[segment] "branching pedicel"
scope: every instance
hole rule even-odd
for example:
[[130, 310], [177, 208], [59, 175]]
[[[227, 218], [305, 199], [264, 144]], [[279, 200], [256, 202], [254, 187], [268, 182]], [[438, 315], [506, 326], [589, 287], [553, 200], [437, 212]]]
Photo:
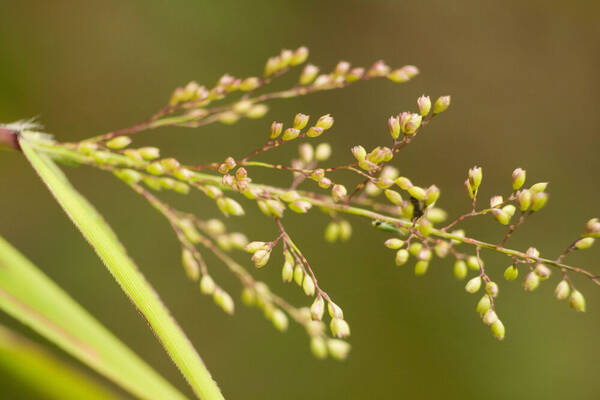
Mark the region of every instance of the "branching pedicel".
[[[169, 103], [148, 119], [131, 127], [75, 143], [57, 143], [41, 136], [35, 138], [36, 146], [59, 160], [90, 165], [113, 173], [143, 197], [168, 220], [181, 244], [183, 266], [190, 279], [198, 282], [202, 293], [213, 296], [215, 302], [228, 313], [234, 313], [234, 302], [231, 296], [215, 282], [197, 246], [217, 256], [243, 284], [242, 299], [246, 304], [258, 306], [279, 330], [286, 331], [289, 317], [306, 328], [315, 357], [345, 358], [350, 346], [341, 339], [350, 335], [350, 328], [341, 309], [318, 282], [314, 269], [285, 227], [285, 210], [306, 214], [314, 205], [332, 219], [325, 229], [325, 239], [331, 242], [349, 239], [352, 229], [344, 214], [355, 215], [370, 219], [375, 227], [394, 234], [384, 245], [395, 251], [395, 263], [400, 266], [415, 257], [415, 275], [425, 275], [433, 256], [454, 258], [454, 276], [464, 280], [471, 269], [477, 274], [466, 283], [465, 290], [470, 293], [485, 291], [475, 308], [496, 338], [504, 339], [506, 329], [498, 317], [495, 303], [499, 286], [491, 279], [480, 255], [482, 248], [507, 255], [510, 265], [504, 272], [506, 280], [516, 280], [520, 269], [525, 272], [524, 289], [530, 292], [551, 275], [551, 266], [563, 275], [554, 292], [559, 300], [569, 299], [570, 306], [579, 311], [585, 311], [585, 298], [573, 285], [568, 273], [582, 274], [600, 286], [600, 276], [562, 262], [571, 251], [589, 248], [600, 235], [600, 222], [596, 217], [587, 222], [581, 236], [556, 258], [544, 258], [534, 247], [523, 252], [504, 247], [516, 229], [548, 202], [547, 183], [537, 183], [525, 189], [526, 172], [518, 167], [512, 174], [512, 189], [508, 195], [491, 197], [488, 207], [478, 209], [478, 195], [483, 175], [481, 167], [471, 168], [464, 184], [471, 202], [471, 211], [440, 227], [448, 215], [436, 205], [441, 192], [434, 184], [426, 188], [415, 185], [388, 163], [450, 105], [450, 96], [439, 97], [434, 103], [425, 95], [417, 100], [417, 113], [403, 112], [387, 120], [391, 143], [387, 146], [377, 146], [369, 152], [359, 144], [351, 149], [353, 160], [343, 166], [321, 167], [333, 151], [328, 143], [322, 143], [315, 147], [309, 142], [329, 131], [334, 123], [333, 117], [325, 114], [312, 123], [308, 115], [297, 113], [290, 125], [279, 122], [272, 123], [264, 146], [243, 156], [232, 155], [223, 161], [196, 165], [183, 165], [174, 158], [160, 158], [160, 150], [154, 147], [129, 148], [132, 135], [161, 126], [198, 127], [217, 122], [232, 124], [243, 118], [261, 118], [268, 110], [264, 102], [272, 99], [293, 97], [347, 86], [355, 82], [385, 77], [395, 82], [406, 82], [419, 73], [416, 67], [408, 66], [393, 70], [380, 60], [368, 69], [352, 68], [348, 62], [339, 62], [332, 72], [320, 74], [316, 65], [305, 65], [296, 86], [284, 91], [253, 94], [308, 58], [308, 49], [301, 47], [295, 51], [283, 50], [280, 55], [268, 60], [263, 77], [236, 78], [226, 74], [210, 89], [192, 82], [174, 92]], [[229, 194], [241, 194], [251, 201], [278, 227], [279, 235], [269, 241], [248, 241], [243, 233], [228, 233], [223, 222], [176, 210], [151, 193], [167, 189], [187, 195], [192, 187], [215, 201], [217, 207], [226, 216], [243, 216], [245, 208]], [[282, 280], [296, 283], [312, 301], [310, 307], [295, 308], [255, 278], [228, 254], [234, 250], [246, 250], [256, 268], [265, 267], [276, 248], [283, 252]], [[498, 245], [469, 238], [457, 225], [466, 219], [487, 214], [509, 229]], [[256, 160], [257, 156], [299, 139], [309, 139], [299, 146], [299, 157], [286, 165], [272, 164]], [[290, 172], [292, 179], [288, 189], [253, 182], [247, 171], [254, 167]], [[356, 174], [359, 179], [352, 191], [334, 181], [334, 174], [343, 170]], [[462, 243], [475, 247], [470, 254], [457, 249]], [[235, 93], [244, 93], [241, 97], [226, 103]], [[323, 320], [327, 307], [329, 330]], [[298, 189], [305, 182], [307, 189]]]

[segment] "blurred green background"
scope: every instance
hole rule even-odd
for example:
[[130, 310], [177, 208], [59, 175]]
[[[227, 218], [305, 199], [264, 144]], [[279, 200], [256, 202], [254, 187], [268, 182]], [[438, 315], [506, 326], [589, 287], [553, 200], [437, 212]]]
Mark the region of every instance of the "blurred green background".
[[[165, 103], [172, 89], [193, 79], [210, 86], [225, 72], [238, 76], [261, 74], [265, 59], [285, 48], [310, 47], [312, 62], [328, 70], [340, 59], [366, 66], [381, 57], [393, 66], [418, 65], [422, 74], [409, 84], [397, 85], [385, 80], [356, 85], [348, 89], [274, 103], [265, 120], [244, 120], [232, 127], [214, 126], [193, 130], [168, 128], [142, 134], [136, 143], [158, 145], [164, 154], [197, 163], [221, 160], [227, 155], [240, 156], [263, 143], [271, 120], [289, 120], [297, 112], [335, 115], [336, 123], [327, 139], [334, 147], [334, 163], [350, 159], [349, 147], [358, 143], [369, 147], [387, 141], [386, 117], [414, 107], [417, 96], [452, 94], [452, 107], [395, 160], [402, 173], [421, 185], [437, 184], [442, 190], [441, 205], [457, 216], [469, 207], [462, 185], [468, 167], [480, 164], [484, 170], [483, 196], [509, 192], [511, 170], [518, 166], [527, 169], [529, 181], [550, 180], [551, 200], [543, 213], [534, 216], [508, 243], [521, 250], [533, 245], [553, 258], [579, 234], [586, 220], [599, 214], [600, 126], [599, 100], [600, 78], [600, 2], [591, 1], [262, 1], [0, 1], [0, 122], [35, 116], [60, 140], [76, 140], [137, 123]], [[228, 399], [386, 399], [390, 398], [501, 399], [594, 399], [600, 397], [600, 382], [597, 378], [600, 290], [589, 281], [574, 276], [576, 285], [587, 296], [589, 312], [581, 316], [551, 297], [558, 273], [533, 293], [525, 293], [517, 282], [502, 284], [501, 274], [509, 259], [483, 252], [490, 274], [501, 283], [497, 309], [508, 330], [504, 343], [495, 340], [473, 310], [479, 297], [467, 295], [451, 273], [451, 261], [435, 261], [426, 277], [414, 278], [411, 267], [395, 268], [392, 253], [380, 244], [388, 237], [361, 219], [352, 219], [355, 234], [347, 244], [328, 245], [321, 240], [327, 217], [317, 212], [286, 218], [288, 227], [311, 261], [323, 286], [342, 305], [353, 330], [353, 350], [347, 362], [319, 361], [311, 356], [305, 334], [295, 325], [285, 335], [276, 332], [257, 310], [239, 306], [233, 319], [219, 310], [183, 275], [178, 245], [166, 222], [130, 190], [109, 175], [83, 167], [67, 171], [74, 183], [107, 218], [198, 349]], [[138, 314], [19, 153], [1, 152], [0, 157], [0, 232], [143, 358], [187, 394], [192, 394]], [[271, 239], [276, 229], [247, 201], [248, 217], [226, 221], [232, 230], [242, 230], [255, 240]], [[307, 300], [295, 288], [281, 285], [278, 257], [266, 268], [252, 273], [297, 303]], [[3, 370], [0, 375], [1, 399], [39, 398]], [[198, 195], [168, 198], [205, 218], [217, 214], [215, 205]], [[499, 241], [504, 230], [487, 218], [480, 224], [467, 224], [468, 231], [490, 241]], [[239, 285], [215, 259], [208, 265], [231, 294], [239, 295]], [[568, 261], [598, 270], [598, 248], [569, 257]], [[1, 314], [0, 323], [15, 327], [38, 341], [37, 336]], [[282, 161], [295, 155], [295, 145], [278, 151]], [[261, 171], [252, 176], [269, 177]]]

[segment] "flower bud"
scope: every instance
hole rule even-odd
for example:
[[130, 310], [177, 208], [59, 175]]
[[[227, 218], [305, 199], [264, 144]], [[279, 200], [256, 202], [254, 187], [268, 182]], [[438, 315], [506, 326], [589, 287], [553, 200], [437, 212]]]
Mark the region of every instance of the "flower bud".
[[470, 199], [473, 199], [474, 197], [475, 190], [474, 190], [469, 181], [469, 179], [468, 179], [464, 181], [464, 186]]
[[251, 106], [248, 111], [245, 113], [246, 117], [253, 119], [258, 119], [263, 117], [269, 111], [269, 107], [267, 105], [263, 104], [256, 104]]
[[505, 269], [504, 274], [505, 279], [509, 281], [515, 280], [518, 276], [518, 269], [513, 265], [511, 265]]
[[538, 263], [535, 268], [534, 271], [537, 276], [542, 280], [548, 279], [551, 274], [551, 270], [545, 265], [541, 263]]
[[343, 220], [339, 222], [339, 229], [340, 229], [339, 233], [339, 237], [342, 241], [346, 241], [351, 238], [352, 232], [352, 228], [351, 224], [347, 221]]
[[402, 201], [402, 196], [397, 192], [393, 190], [386, 189], [384, 192], [387, 198], [392, 204], [397, 205], [401, 204], [403, 200]]
[[271, 251], [269, 250], [262, 249], [257, 251], [256, 251], [251, 258], [256, 268], [261, 268], [266, 265], [269, 260]]
[[111, 149], [121, 149], [127, 147], [132, 141], [131, 137], [125, 136], [118, 136], [106, 142], [106, 146]]
[[503, 340], [505, 336], [505, 328], [501, 321], [498, 318], [491, 326], [491, 330], [493, 335], [499, 340]]
[[510, 217], [514, 216], [515, 212], [516, 212], [516, 208], [514, 205], [510, 204], [506, 205], [507, 206], [502, 207], [502, 211], [504, 212]]
[[392, 80], [394, 82], [399, 83], [403, 83], [409, 80], [410, 80], [410, 78], [405, 71], [401, 68], [393, 71], [387, 75], [388, 79]]
[[216, 285], [213, 279], [208, 275], [204, 275], [200, 281], [200, 289], [203, 294], [205, 294], [210, 295], [214, 293], [216, 288]]
[[501, 196], [493, 196], [490, 200], [490, 207], [492, 208], [496, 208], [500, 206], [503, 202], [503, 197]]
[[390, 238], [384, 242], [384, 244], [387, 248], [396, 250], [399, 249], [404, 246], [404, 241], [400, 239], [396, 238]]
[[534, 211], [538, 211], [542, 208], [544, 207], [547, 202], [548, 198], [548, 194], [544, 192], [535, 192], [537, 193], [533, 193], [532, 198], [531, 210]]
[[301, 286], [303, 282], [304, 276], [304, 272], [302, 267], [298, 264], [297, 264], [294, 269], [294, 274], [293, 278], [295, 283], [299, 286]]
[[367, 153], [364, 147], [359, 145], [358, 146], [354, 146], [351, 150], [352, 153], [354, 157], [357, 161], [361, 161], [365, 160]]
[[343, 319], [343, 311], [338, 305], [331, 301], [329, 301], [328, 304], [328, 312], [331, 318], [334, 318]]
[[530, 188], [531, 191], [536, 193], [540, 193], [545, 191], [548, 185], [548, 182], [542, 182], [532, 185]]
[[348, 72], [349, 71], [351, 66], [349, 62], [344, 61], [340, 61], [336, 66], [334, 70], [334, 74], [338, 76], [345, 76]]
[[308, 296], [313, 296], [315, 293], [315, 285], [313, 280], [310, 276], [306, 275], [305, 275], [302, 286], [304, 293]]
[[556, 287], [554, 292], [555, 296], [558, 300], [564, 300], [568, 298], [569, 296], [570, 291], [570, 287], [567, 281], [562, 279]]
[[286, 260], [284, 263], [282, 270], [282, 278], [283, 282], [291, 282], [293, 278], [294, 272], [293, 263]]
[[433, 111], [434, 114], [438, 114], [443, 112], [447, 110], [449, 106], [451, 101], [451, 97], [449, 96], [443, 96], [438, 98], [434, 104]]
[[453, 270], [454, 276], [458, 279], [463, 279], [466, 277], [467, 273], [467, 264], [462, 260], [457, 260], [454, 265]]
[[517, 168], [513, 171], [512, 176], [512, 184], [513, 190], [517, 190], [521, 188], [525, 182], [526, 178], [526, 171], [520, 168]]
[[249, 253], [255, 253], [259, 250], [264, 250], [268, 249], [269, 246], [264, 242], [260, 241], [252, 241], [245, 246], [245, 251]]
[[325, 230], [325, 240], [331, 243], [335, 242], [338, 239], [340, 231], [339, 225], [336, 222], [332, 221], [327, 226]]
[[526, 254], [530, 257], [532, 257], [536, 258], [540, 256], [540, 255], [539, 251], [535, 248], [533, 247], [529, 247], [526, 252]]
[[216, 304], [222, 308], [225, 312], [231, 315], [234, 311], [234, 304], [233, 300], [230, 295], [221, 289], [220, 288], [216, 288], [213, 295], [213, 298]]
[[327, 189], [331, 186], [332, 182], [329, 178], [325, 177], [323, 177], [318, 180], [318, 186], [324, 189]]
[[469, 256], [467, 259], [467, 266], [472, 270], [476, 271], [480, 271], [481, 267], [482, 264], [483, 266], [483, 260], [482, 260], [475, 256]]
[[440, 195], [440, 190], [437, 186], [433, 185], [432, 185], [426, 190], [426, 194], [425, 205], [428, 206], [433, 204], [436, 202]]
[[156, 159], [160, 157], [160, 151], [158, 148], [154, 147], [143, 147], [139, 149], [138, 148], [138, 152], [142, 157], [143, 159], [148, 160], [152, 160]]
[[330, 129], [334, 122], [334, 121], [333, 117], [329, 114], [327, 114], [322, 116], [317, 120], [316, 126], [321, 128], [325, 130]]
[[343, 201], [345, 198], [347, 194], [347, 190], [344, 185], [337, 184], [333, 186], [332, 191], [332, 197], [333, 197], [335, 201]]
[[587, 222], [585, 227], [584, 229], [583, 236], [596, 238], [600, 237], [600, 220], [597, 218], [592, 218]]
[[498, 209], [492, 209], [492, 213], [496, 220], [503, 225], [507, 225], [510, 221], [510, 217], [507, 213], [502, 210]]
[[307, 136], [313, 138], [320, 136], [324, 131], [324, 129], [316, 126], [313, 126], [309, 128], [306, 133]]
[[424, 117], [429, 114], [432, 105], [430, 97], [428, 96], [422, 95], [424, 96], [419, 97], [417, 101], [417, 105], [419, 110], [420, 115]]
[[142, 175], [137, 171], [130, 169], [122, 169], [118, 170], [115, 170], [114, 173], [118, 178], [126, 183], [130, 184], [134, 184], [139, 182], [142, 178]]
[[371, 66], [367, 73], [368, 77], [379, 77], [386, 76], [390, 71], [390, 67], [382, 60], [378, 60]]
[[401, 113], [400, 123], [402, 132], [408, 135], [412, 135], [416, 133], [422, 122], [422, 117], [420, 114], [412, 113]]
[[540, 280], [538, 275], [537, 274], [533, 272], [529, 272], [526, 277], [524, 283], [524, 289], [527, 291], [532, 291], [536, 289], [539, 285]]
[[499, 290], [498, 285], [494, 282], [491, 281], [486, 283], [486, 292], [492, 297], [497, 297]]
[[398, 138], [400, 134], [400, 122], [398, 118], [393, 116], [388, 119], [388, 126], [390, 134], [394, 140], [398, 139]]
[[256, 89], [260, 86], [260, 82], [259, 78], [255, 77], [251, 77], [244, 79], [240, 84], [239, 89], [243, 91], [251, 91]]
[[421, 201], [426, 199], [427, 195], [426, 191], [422, 188], [417, 186], [412, 186], [407, 190], [410, 195], [416, 199]]
[[302, 130], [308, 123], [309, 119], [309, 116], [305, 114], [299, 113], [294, 117], [293, 128], [294, 128], [298, 130]]
[[308, 47], [302, 46], [300, 47], [294, 51], [289, 61], [289, 65], [291, 66], [295, 66], [304, 63], [308, 57], [309, 53]]
[[279, 195], [279, 198], [284, 201], [287, 202], [293, 202], [300, 199], [300, 195], [295, 191], [294, 190], [290, 190]]
[[195, 281], [199, 278], [199, 267], [191, 251], [185, 248], [182, 253], [182, 263], [187, 276], [191, 279]]
[[312, 206], [313, 205], [309, 202], [304, 200], [298, 200], [294, 202], [289, 204], [288, 207], [292, 210], [297, 213], [306, 213]]
[[149, 173], [153, 175], [160, 175], [164, 173], [165, 172], [165, 168], [162, 164], [158, 162], [155, 162], [150, 164], [146, 167], [146, 171]]
[[414, 272], [416, 276], [421, 276], [426, 274], [429, 265], [429, 261], [421, 260], [416, 262]]
[[346, 359], [348, 354], [350, 350], [350, 345], [346, 342], [342, 340], [336, 339], [327, 339], [327, 346], [329, 353], [334, 358], [338, 360], [342, 360]]
[[275, 139], [281, 134], [283, 126], [283, 123], [279, 122], [273, 121], [271, 125], [270, 134], [270, 139]]
[[331, 146], [329, 143], [320, 143], [317, 147], [315, 153], [315, 158], [319, 161], [324, 161], [328, 159], [331, 155], [332, 151]]
[[482, 168], [480, 167], [475, 166], [469, 170], [468, 175], [469, 182], [474, 191], [477, 191], [482, 181]]
[[299, 136], [300, 132], [298, 129], [292, 128], [287, 128], [284, 132], [282, 138], [285, 141], [290, 141], [295, 139]]
[[416, 256], [421, 250], [423, 248], [423, 244], [419, 242], [414, 242], [410, 244], [409, 249], [410, 254], [411, 254], [414, 256]]
[[330, 323], [330, 328], [332, 333], [334, 337], [342, 338], [346, 337], [350, 335], [350, 328], [348, 324], [345, 320], [337, 318], [332, 318], [331, 322]]
[[323, 359], [327, 357], [328, 352], [327, 349], [327, 345], [324, 339], [318, 336], [314, 336], [313, 338], [312, 336], [310, 343], [310, 347], [311, 351], [315, 357], [319, 359]]
[[310, 308], [312, 320], [322, 320], [323, 315], [325, 310], [325, 305], [322, 296], [317, 296]]
[[271, 320], [276, 329], [283, 332], [287, 330], [289, 323], [288, 319], [284, 312], [283, 311], [279, 309], [275, 309], [272, 315], [271, 316]]
[[576, 291], [578, 290], [573, 290], [571, 293], [569, 300], [570, 307], [575, 309], [576, 311], [585, 312], [586, 307], [585, 300], [585, 299], [581, 293], [582, 292]]
[[530, 190], [525, 189], [517, 193], [517, 202], [521, 211], [525, 211], [531, 206], [532, 198], [532, 194]]
[[581, 250], [590, 248], [594, 243], [595, 239], [592, 237], [586, 237], [578, 240], [575, 244], [576, 249], [577, 249]]
[[479, 315], [483, 317], [491, 307], [491, 300], [490, 296], [486, 294], [486, 295], [482, 296], [477, 305], [476, 310], [479, 314]]
[[365, 71], [364, 68], [358, 67], [359, 68], [354, 68], [350, 70], [348, 74], [344, 77], [347, 82], [354, 82], [361, 79], [364, 75]]
[[408, 178], [404, 177], [398, 177], [395, 181], [396, 183], [401, 189], [406, 190], [407, 190], [414, 186], [413, 185], [411, 181]]
[[303, 70], [300, 77], [300, 84], [303, 85], [307, 85], [314, 81], [319, 72], [319, 68], [314, 65], [310, 64], [307, 64]]
[[409, 257], [409, 252], [405, 249], [401, 249], [396, 252], [395, 260], [396, 266], [400, 266], [404, 265], [407, 261]]
[[483, 319], [484, 324], [490, 326], [496, 322], [497, 320], [498, 322], [498, 317], [494, 310], [490, 309], [484, 314]]
[[477, 276], [468, 281], [465, 287], [465, 289], [467, 292], [472, 294], [477, 292], [480, 288], [481, 286], [482, 280], [480, 276]]
[[266, 201], [266, 206], [268, 210], [270, 215], [275, 216], [273, 217], [281, 218], [283, 215], [285, 208], [284, 204], [278, 200], [274, 199], [269, 199], [267, 200]]

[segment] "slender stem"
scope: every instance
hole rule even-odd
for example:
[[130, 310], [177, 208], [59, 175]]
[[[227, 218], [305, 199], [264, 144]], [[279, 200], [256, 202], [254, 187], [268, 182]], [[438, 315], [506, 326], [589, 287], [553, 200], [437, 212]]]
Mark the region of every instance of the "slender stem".
[[150, 284], [144, 277], [118, 241], [116, 236], [97, 211], [71, 185], [55, 164], [42, 153], [38, 152], [27, 139], [21, 139], [20, 144], [27, 158], [70, 218], [93, 247], [112, 275], [136, 307], [199, 398], [206, 400], [223, 399], [221, 392], [195, 349]]

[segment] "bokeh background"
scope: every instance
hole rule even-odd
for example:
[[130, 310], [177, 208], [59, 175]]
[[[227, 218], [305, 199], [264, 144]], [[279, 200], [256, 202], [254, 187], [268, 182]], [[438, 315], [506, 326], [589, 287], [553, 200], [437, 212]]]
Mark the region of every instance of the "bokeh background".
[[[311, 48], [311, 61], [327, 70], [340, 59], [367, 66], [381, 57], [394, 66], [417, 64], [422, 74], [410, 83], [398, 85], [382, 80], [316, 95], [273, 103], [268, 117], [257, 121], [243, 120], [233, 127], [213, 126], [195, 130], [168, 128], [142, 134], [137, 143], [159, 145], [164, 154], [199, 163], [241, 155], [263, 143], [271, 120], [289, 120], [295, 112], [334, 114], [337, 123], [327, 138], [334, 147], [333, 162], [348, 160], [351, 144], [371, 146], [387, 141], [386, 117], [414, 107], [418, 95], [453, 95], [451, 110], [438, 119], [395, 161], [401, 172], [424, 186], [435, 182], [442, 190], [441, 204], [455, 216], [468, 208], [462, 185], [468, 167], [480, 164], [484, 170], [483, 196], [508, 192], [513, 168], [527, 168], [529, 181], [550, 180], [551, 200], [543, 213], [534, 216], [508, 243], [521, 250], [535, 244], [544, 255], [555, 256], [578, 235], [587, 219], [598, 215], [600, 155], [600, 74], [600, 3], [593, 1], [303, 1], [16, 1], [0, 0], [0, 122], [35, 116], [60, 140], [78, 140], [138, 122], [163, 105], [174, 87], [193, 79], [210, 86], [225, 72], [240, 76], [260, 74], [267, 57], [303, 44]], [[498, 310], [507, 328], [506, 341], [496, 342], [474, 311], [478, 297], [468, 295], [451, 275], [451, 261], [435, 261], [426, 277], [414, 278], [411, 267], [395, 268], [392, 253], [381, 245], [387, 236], [360, 219], [352, 219], [355, 234], [347, 244], [324, 244], [325, 216], [315, 211], [306, 217], [289, 217], [288, 227], [311, 260], [324, 287], [340, 302], [353, 329], [351, 357], [344, 363], [312, 358], [304, 332], [295, 325], [285, 334], [277, 333], [257, 310], [238, 306], [235, 317], [228, 317], [183, 276], [179, 248], [165, 221], [115, 178], [84, 167], [67, 171], [75, 184], [107, 218], [198, 349], [228, 399], [384, 399], [393, 398], [498, 399], [594, 399], [600, 396], [599, 364], [600, 292], [590, 281], [573, 277], [588, 301], [589, 313], [577, 314], [551, 297], [558, 273], [533, 293], [525, 293], [517, 282], [502, 283], [501, 275], [509, 259], [483, 253], [491, 275], [501, 282]], [[192, 394], [140, 317], [19, 153], [1, 152], [0, 157], [0, 232], [156, 369], [187, 394]], [[227, 221], [231, 230], [242, 230], [257, 241], [275, 236], [275, 228], [246, 202], [249, 216]], [[297, 303], [305, 300], [295, 288], [281, 285], [277, 258], [266, 268], [252, 273]], [[1, 399], [42, 398], [12, 378], [10, 371], [0, 371]], [[196, 194], [183, 199], [173, 196], [168, 199], [202, 216], [218, 215], [214, 204]], [[500, 239], [504, 231], [489, 219], [467, 226], [469, 232], [494, 242]], [[239, 284], [212, 258], [210, 268], [230, 292], [239, 296]], [[598, 248], [568, 258], [572, 263], [598, 270]], [[36, 335], [1, 314], [0, 321], [43, 343]], [[255, 176], [285, 183], [282, 177], [256, 172]], [[283, 161], [294, 155], [293, 146], [278, 153]]]

